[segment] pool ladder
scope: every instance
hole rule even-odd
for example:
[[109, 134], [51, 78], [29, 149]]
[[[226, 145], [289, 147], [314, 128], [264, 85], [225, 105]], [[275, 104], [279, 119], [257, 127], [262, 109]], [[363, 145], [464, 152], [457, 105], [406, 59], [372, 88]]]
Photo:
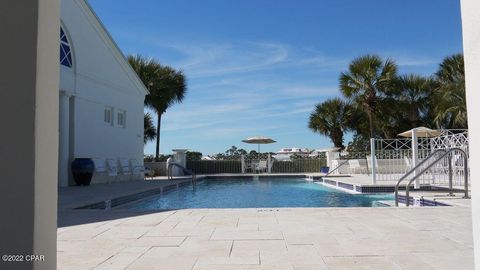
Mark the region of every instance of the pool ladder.
[[[464, 173], [464, 198], [469, 198], [468, 191], [468, 156], [466, 152], [462, 149], [458, 148], [452, 148], [447, 150], [443, 149], [437, 150], [433, 152], [427, 157], [403, 176], [399, 179], [395, 187], [395, 206], [399, 206], [399, 197], [398, 193], [401, 182], [405, 180], [410, 175], [414, 174], [412, 178], [408, 182], [405, 187], [406, 193], [405, 195], [406, 199], [406, 206], [410, 206], [410, 202], [409, 193], [411, 184], [422, 175], [429, 172], [430, 168], [442, 161], [446, 158], [448, 158], [448, 166], [449, 188], [449, 195], [453, 194], [453, 177], [452, 158], [452, 154], [456, 151], [460, 153], [463, 157]], [[421, 169], [422, 165], [425, 168]], [[414, 172], [419, 171], [418, 174]]]
[[193, 186], [195, 187], [197, 183], [197, 179], [196, 175], [193, 171], [188, 169], [177, 163], [171, 163], [168, 165], [167, 172], [167, 179], [169, 180], [173, 180], [172, 169], [174, 166], [179, 168], [184, 172], [182, 173], [187, 174], [191, 175], [192, 179], [191, 181]]

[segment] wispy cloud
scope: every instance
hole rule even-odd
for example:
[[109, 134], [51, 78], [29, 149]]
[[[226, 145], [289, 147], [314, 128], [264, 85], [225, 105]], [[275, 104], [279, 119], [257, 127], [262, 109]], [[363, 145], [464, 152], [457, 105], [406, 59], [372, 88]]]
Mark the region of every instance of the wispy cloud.
[[[239, 142], [241, 138], [253, 135], [294, 136], [291, 134], [312, 134], [307, 128], [308, 117], [315, 104], [324, 100], [338, 95], [338, 72], [345, 70], [349, 61], [354, 57], [347, 58], [329, 57], [314, 49], [294, 47], [287, 44], [266, 42], [208, 43], [165, 43], [157, 42], [159, 50], [167, 48], [176, 54], [175, 58], [165, 60], [168, 64], [184, 70], [187, 76], [189, 92], [183, 104], [177, 105], [168, 110], [163, 118], [162, 131], [163, 140], [175, 144], [186, 142], [200, 144], [225, 144], [222, 148]], [[394, 58], [401, 67], [421, 67], [434, 65], [433, 59], [410, 56], [400, 53], [396, 58], [390, 53], [381, 56]]]
[[171, 49], [176, 51], [185, 57], [174, 64], [188, 72], [189, 76], [192, 78], [216, 76], [222, 76], [228, 74], [232, 74], [245, 73], [260, 70], [285, 62], [289, 56], [289, 50], [287, 46], [280, 44], [266, 43], [240, 42], [235, 44], [229, 43], [207, 43], [195, 44], [191, 43], [177, 44], [159, 44], [159, 46]]

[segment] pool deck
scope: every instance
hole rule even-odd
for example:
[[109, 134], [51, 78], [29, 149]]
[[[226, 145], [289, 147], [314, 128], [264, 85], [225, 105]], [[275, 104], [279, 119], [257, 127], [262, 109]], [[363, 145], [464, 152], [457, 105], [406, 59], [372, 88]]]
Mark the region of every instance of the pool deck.
[[108, 198], [112, 198], [177, 184], [190, 179], [172, 181], [160, 180], [63, 188], [59, 188], [58, 269], [157, 269], [194, 270], [217, 269], [221, 270], [280, 269], [298, 270], [302, 269], [331, 270], [354, 269], [421, 269], [426, 270], [441, 269], [473, 269], [473, 250], [470, 206], [468, 199], [453, 207], [369, 208], [306, 208], [238, 209], [185, 209], [172, 211], [152, 212], [123, 209], [95, 210], [74, 210], [73, 208]]
[[167, 180], [166, 177], [160, 177], [155, 180], [140, 181], [122, 182], [107, 184], [98, 184], [87, 186], [58, 187], [58, 210], [72, 209], [106, 200], [117, 198], [123, 196], [139, 193], [150, 190], [159, 188], [163, 188], [168, 186], [190, 181], [190, 178], [177, 178], [176, 180], [172, 181]]

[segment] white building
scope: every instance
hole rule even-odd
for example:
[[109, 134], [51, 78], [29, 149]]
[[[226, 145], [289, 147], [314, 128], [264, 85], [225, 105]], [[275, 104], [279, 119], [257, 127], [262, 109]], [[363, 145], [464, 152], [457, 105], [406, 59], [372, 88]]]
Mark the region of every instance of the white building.
[[143, 175], [138, 172], [132, 173], [132, 169], [143, 166], [143, 122], [144, 100], [147, 90], [131, 67], [118, 47], [89, 5], [85, 0], [61, 0], [60, 65], [60, 87], [59, 91], [60, 105], [59, 136], [59, 186], [74, 185], [70, 170], [70, 164], [76, 158], [93, 158], [97, 169], [91, 183], [96, 183], [142, 179]]
[[304, 157], [308, 156], [310, 152], [308, 151], [310, 150], [306, 149], [291, 147], [293, 148], [283, 148], [276, 152], [275, 156], [273, 157], [277, 160], [285, 161], [289, 161], [291, 156], [295, 155], [299, 156]]

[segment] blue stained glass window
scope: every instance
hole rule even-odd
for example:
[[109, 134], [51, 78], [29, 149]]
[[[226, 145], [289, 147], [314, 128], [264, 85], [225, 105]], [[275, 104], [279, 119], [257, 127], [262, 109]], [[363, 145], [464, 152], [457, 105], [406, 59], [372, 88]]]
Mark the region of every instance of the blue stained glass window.
[[72, 60], [72, 54], [70, 45], [66, 35], [63, 29], [64, 28], [60, 28], [60, 64], [67, 67], [71, 68], [73, 63]]

